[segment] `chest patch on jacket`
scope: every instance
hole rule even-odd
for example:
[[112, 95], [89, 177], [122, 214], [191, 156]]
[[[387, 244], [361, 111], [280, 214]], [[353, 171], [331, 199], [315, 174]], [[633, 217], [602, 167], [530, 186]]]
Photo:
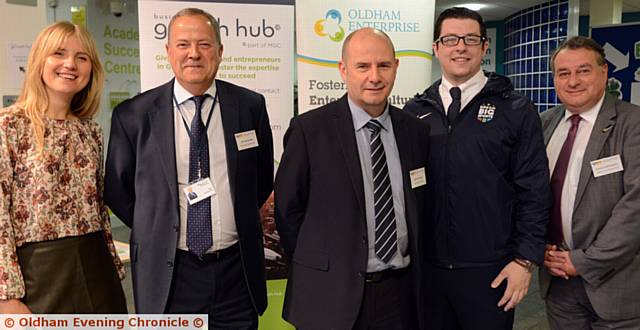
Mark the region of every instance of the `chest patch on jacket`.
[[493, 118], [495, 113], [496, 107], [496, 106], [492, 104], [487, 103], [485, 104], [480, 105], [477, 116], [477, 120], [483, 123], [485, 123], [490, 122]]

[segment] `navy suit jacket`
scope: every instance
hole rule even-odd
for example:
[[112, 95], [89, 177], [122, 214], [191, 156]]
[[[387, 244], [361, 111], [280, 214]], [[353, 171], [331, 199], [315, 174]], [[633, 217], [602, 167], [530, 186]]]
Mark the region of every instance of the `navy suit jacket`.
[[[365, 208], [363, 181], [352, 117], [346, 95], [339, 100], [294, 118], [285, 136], [285, 147], [276, 178], [275, 189], [276, 223], [285, 252], [291, 260], [283, 312], [284, 318], [298, 327], [305, 329], [351, 329], [357, 318], [363, 297], [368, 258], [368, 239]], [[406, 218], [409, 235], [409, 247], [416, 313], [420, 317], [424, 312], [421, 273], [423, 261], [423, 234], [425, 186], [411, 188], [409, 171], [424, 167], [428, 176], [429, 128], [427, 124], [394, 107], [389, 107], [389, 113], [392, 121], [401, 164], [405, 201]]]
[[[130, 248], [136, 313], [164, 313], [170, 290], [179, 231], [179, 210], [175, 147], [174, 117], [172, 100], [174, 79], [165, 84], [141, 94], [120, 104], [113, 112], [110, 138], [105, 171], [105, 202], [120, 219], [131, 228]], [[273, 185], [273, 150], [271, 130], [263, 96], [247, 89], [222, 81], [216, 80], [225, 140], [229, 181], [242, 260], [247, 286], [256, 311], [261, 315], [267, 305], [262, 238], [262, 227], [259, 215], [259, 209], [271, 193]], [[255, 130], [259, 143], [259, 147], [238, 151], [234, 133]]]

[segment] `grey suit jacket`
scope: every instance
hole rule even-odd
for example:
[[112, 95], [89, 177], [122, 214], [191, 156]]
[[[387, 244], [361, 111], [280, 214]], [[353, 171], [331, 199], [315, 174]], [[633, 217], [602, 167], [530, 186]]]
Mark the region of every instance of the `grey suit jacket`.
[[[573, 213], [572, 232], [575, 247], [570, 253], [570, 258], [584, 282], [586, 291], [596, 313], [604, 319], [616, 320], [640, 317], [640, 107], [618, 100], [613, 96], [607, 95], [599, 112], [584, 155]], [[619, 154], [624, 167], [623, 171], [594, 178], [590, 164], [591, 161]], [[548, 143], [556, 127], [564, 115], [565, 107], [560, 105], [541, 114], [545, 143]], [[551, 277], [546, 269], [540, 269], [540, 287], [543, 298], [547, 296]]]

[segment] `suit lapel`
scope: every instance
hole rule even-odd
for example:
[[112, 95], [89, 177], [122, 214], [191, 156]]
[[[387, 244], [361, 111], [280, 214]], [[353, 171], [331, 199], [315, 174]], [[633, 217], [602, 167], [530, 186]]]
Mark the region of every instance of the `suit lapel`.
[[[406, 180], [405, 176], [410, 170], [408, 166], [412, 163], [413, 156], [412, 151], [412, 144], [411, 137], [407, 135], [408, 130], [404, 129], [405, 126], [404, 121], [406, 119], [399, 115], [396, 111], [401, 111], [398, 109], [391, 108], [389, 110], [390, 115], [393, 125], [396, 144], [399, 153], [402, 173], [402, 178], [404, 182]], [[409, 185], [402, 183], [405, 188], [405, 195], [411, 195], [406, 189]]]
[[335, 133], [340, 145], [340, 149], [345, 160], [348, 171], [361, 214], [365, 215], [364, 200], [364, 193], [362, 173], [358, 152], [353, 123], [346, 94], [339, 101], [333, 109], [332, 107]]
[[616, 117], [615, 100], [614, 96], [606, 95], [601, 108], [599, 112], [588, 142], [585, 152], [581, 169], [580, 174], [574, 207], [574, 211], [579, 204], [587, 186], [588, 181], [592, 179], [592, 174], [590, 162], [598, 158], [604, 145], [610, 134], [613, 130], [616, 123], [615, 119]]
[[405, 129], [406, 125], [405, 122], [406, 118], [399, 113], [400, 110], [390, 106], [389, 112], [393, 125], [395, 139], [400, 159], [402, 173], [401, 174], [405, 203], [405, 219], [411, 235], [417, 235], [417, 223], [418, 217], [415, 211], [417, 202], [415, 198], [415, 194], [411, 191], [411, 187], [409, 175], [410, 167], [414, 162], [413, 147], [415, 143], [422, 143], [411, 140], [413, 139], [408, 134], [409, 130]]
[[554, 112], [549, 120], [543, 123], [543, 128], [544, 140], [545, 146], [547, 146], [555, 130], [560, 122], [564, 118], [565, 110], [565, 106], [560, 106], [552, 111]]
[[237, 173], [237, 149], [235, 139], [235, 133], [239, 132], [240, 128], [240, 115], [239, 106], [236, 99], [229, 89], [227, 85], [216, 80], [216, 88], [220, 105], [221, 117], [225, 140], [225, 145], [227, 161], [229, 184], [232, 198], [235, 202], [236, 175]]
[[163, 86], [164, 91], [153, 103], [153, 109], [148, 114], [149, 125], [152, 138], [159, 148], [160, 152], [159, 157], [170, 192], [176, 204], [178, 203], [177, 189], [177, 174], [176, 167], [174, 117], [174, 110], [172, 98], [173, 94], [173, 87], [174, 79]]

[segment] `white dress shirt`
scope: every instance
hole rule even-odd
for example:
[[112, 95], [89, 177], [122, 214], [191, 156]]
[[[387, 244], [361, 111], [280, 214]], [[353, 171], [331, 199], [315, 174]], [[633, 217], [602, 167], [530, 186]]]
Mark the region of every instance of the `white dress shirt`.
[[[469, 103], [485, 86], [488, 80], [483, 71], [479, 70], [477, 73], [464, 83], [457, 86], [461, 89], [461, 104], [460, 113]], [[447, 114], [448, 108], [452, 102], [450, 91], [451, 87], [456, 87], [443, 76], [442, 75], [441, 83], [439, 87], [439, 92], [444, 108], [445, 114]]]
[[[202, 117], [205, 125], [211, 111], [213, 111], [207, 131], [210, 165], [210, 177], [215, 193], [211, 198], [211, 213], [213, 245], [208, 252], [224, 249], [236, 243], [238, 239], [229, 182], [224, 134], [220, 109], [219, 97], [215, 99], [216, 105], [213, 104], [216, 93], [215, 81], [207, 91], [208, 96], [202, 107]], [[183, 190], [189, 183], [189, 159], [190, 139], [185, 124], [190, 127], [191, 121], [195, 114], [195, 103], [190, 99], [193, 95], [183, 88], [176, 79], [174, 86], [174, 121], [175, 141], [176, 163], [180, 212], [180, 228], [178, 244], [178, 249], [189, 251], [186, 244], [187, 222], [187, 208], [188, 202]]]
[[[578, 129], [570, 157], [561, 197], [561, 210], [563, 237], [568, 249], [574, 249], [572, 234], [572, 218], [579, 180], [585, 151], [596, 120], [604, 99], [604, 94], [597, 104], [592, 108], [580, 114], [581, 119], [579, 123]], [[565, 110], [564, 118], [560, 121], [547, 145], [547, 154], [549, 161], [550, 174], [552, 174], [561, 150], [571, 126], [571, 122], [569, 119], [573, 114], [569, 110]]]

